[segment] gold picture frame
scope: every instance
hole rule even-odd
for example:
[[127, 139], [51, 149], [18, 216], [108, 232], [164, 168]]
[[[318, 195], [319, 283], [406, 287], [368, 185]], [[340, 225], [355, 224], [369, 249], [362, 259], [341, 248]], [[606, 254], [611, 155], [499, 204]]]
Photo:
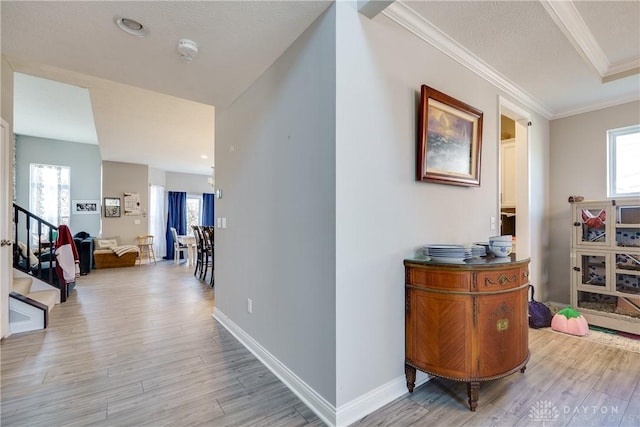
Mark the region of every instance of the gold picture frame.
[[422, 181], [465, 186], [480, 186], [480, 176], [483, 112], [439, 91], [422, 84], [420, 102], [417, 153], [417, 169], [416, 180]]

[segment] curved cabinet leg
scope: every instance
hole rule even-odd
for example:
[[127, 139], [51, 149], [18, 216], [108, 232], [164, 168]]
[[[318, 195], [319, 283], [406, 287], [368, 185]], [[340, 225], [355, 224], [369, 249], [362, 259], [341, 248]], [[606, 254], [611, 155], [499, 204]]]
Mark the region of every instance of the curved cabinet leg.
[[416, 368], [410, 365], [406, 364], [405, 365], [405, 370], [406, 382], [408, 390], [411, 394], [414, 391], [416, 375]]
[[480, 382], [471, 382], [467, 383], [468, 400], [471, 411], [475, 411], [477, 407], [477, 403], [479, 395]]

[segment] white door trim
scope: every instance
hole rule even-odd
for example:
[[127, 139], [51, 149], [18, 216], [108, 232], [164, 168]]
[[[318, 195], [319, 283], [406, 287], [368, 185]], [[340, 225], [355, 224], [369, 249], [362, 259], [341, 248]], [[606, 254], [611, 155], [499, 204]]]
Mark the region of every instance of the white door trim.
[[[503, 115], [515, 121], [516, 135], [516, 205], [516, 251], [519, 257], [529, 258], [533, 252], [531, 244], [532, 240], [531, 201], [531, 173], [530, 160], [531, 154], [529, 125], [531, 117], [530, 113], [504, 97], [499, 96], [499, 117]], [[540, 261], [532, 259], [530, 272], [538, 271], [532, 266]], [[500, 209], [500, 200], [498, 196], [498, 212]], [[497, 134], [500, 135], [500, 129]]]
[[[12, 163], [11, 158], [9, 124], [0, 117], [1, 134], [0, 137], [0, 240], [12, 240], [11, 231], [11, 193], [10, 188]], [[13, 272], [12, 265], [12, 245], [0, 247], [0, 287], [0, 337], [4, 338], [10, 335], [9, 322], [9, 295]]]

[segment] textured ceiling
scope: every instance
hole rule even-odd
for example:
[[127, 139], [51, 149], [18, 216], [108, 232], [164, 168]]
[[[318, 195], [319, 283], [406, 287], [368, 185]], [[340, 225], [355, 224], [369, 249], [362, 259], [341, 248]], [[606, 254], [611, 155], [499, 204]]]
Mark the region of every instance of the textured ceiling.
[[[285, 50], [332, 2], [325, 1], [56, 1], [2, 1], [0, 5], [2, 54], [8, 59], [15, 71], [88, 88], [102, 160], [142, 163], [170, 171], [209, 174], [214, 161], [214, 108], [225, 108], [279, 57]], [[147, 37], [139, 38], [125, 33], [116, 27], [113, 18], [122, 16], [138, 20], [150, 29]], [[198, 54], [191, 65], [182, 63], [177, 52], [178, 39], [189, 38], [199, 44]]]
[[[520, 88], [543, 106], [549, 118], [560, 117], [633, 100], [640, 99], [640, 80], [636, 71], [640, 65], [640, 2], [598, 1], [562, 2], [534, 1], [406, 1], [407, 10], [442, 32], [501, 76]], [[593, 63], [567, 36], [549, 9], [561, 6], [570, 12], [577, 11], [564, 23], [569, 27], [567, 31], [580, 39], [591, 37], [604, 54], [608, 65], [629, 64], [636, 67], [635, 74], [605, 83]]]
[[[328, 2], [305, 1], [94, 1], [3, 1], [1, 6], [2, 20], [2, 53], [8, 57], [44, 64], [224, 108], [231, 102], [271, 64], [328, 6]], [[117, 15], [135, 19], [147, 26], [149, 30], [147, 37], [134, 37], [118, 29], [113, 22]], [[199, 53], [191, 66], [181, 62], [177, 53], [177, 42], [183, 38], [188, 38], [199, 44]]]

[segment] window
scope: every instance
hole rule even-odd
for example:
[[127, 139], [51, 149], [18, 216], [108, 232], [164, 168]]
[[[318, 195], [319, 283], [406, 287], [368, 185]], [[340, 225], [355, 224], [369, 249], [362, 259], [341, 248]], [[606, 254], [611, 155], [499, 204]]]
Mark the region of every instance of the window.
[[636, 125], [622, 128], [607, 131], [608, 156], [608, 197], [640, 196], [640, 125]]
[[186, 206], [187, 234], [192, 236], [193, 232], [191, 226], [201, 224], [201, 196], [191, 195], [187, 195]]
[[63, 166], [36, 164], [30, 164], [30, 211], [50, 223], [56, 225], [69, 224], [70, 208], [70, 168]]

